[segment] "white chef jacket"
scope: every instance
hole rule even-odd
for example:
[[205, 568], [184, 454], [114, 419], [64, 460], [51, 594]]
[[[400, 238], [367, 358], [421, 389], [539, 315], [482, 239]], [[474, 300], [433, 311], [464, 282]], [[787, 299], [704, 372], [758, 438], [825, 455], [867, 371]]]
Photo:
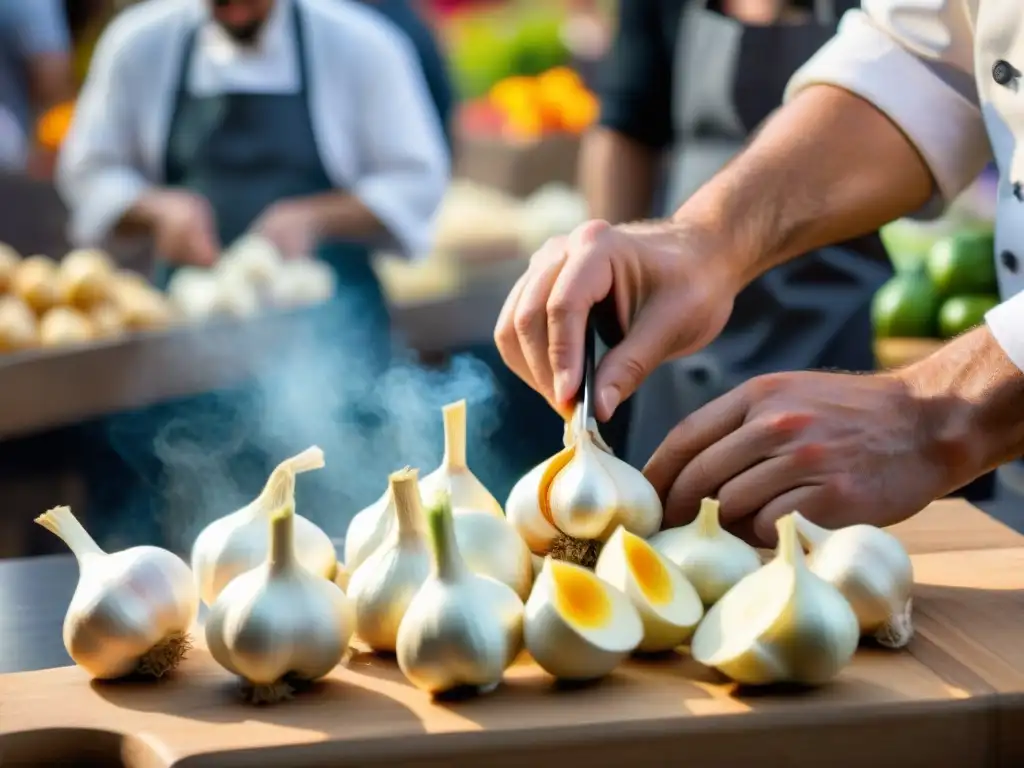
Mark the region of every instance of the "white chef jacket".
[[1024, 58], [1024, 5], [1018, 0], [862, 0], [862, 9], [845, 13], [835, 37], [797, 72], [788, 85], [786, 99], [812, 84], [833, 84], [859, 95], [888, 116], [909, 137], [929, 166], [938, 187], [932, 213], [967, 187], [993, 155], [1000, 172], [995, 238], [1000, 291], [1005, 301], [987, 314], [987, 325], [1015, 365], [1024, 370], [1024, 185]]
[[301, 87], [290, 2], [300, 3], [310, 72], [309, 93], [312, 126], [323, 165], [335, 186], [356, 196], [380, 219], [402, 253], [415, 257], [429, 253], [435, 214], [447, 185], [450, 164], [445, 142], [414, 52], [398, 30], [359, 3], [336, 0], [278, 0], [256, 48], [239, 47], [212, 21], [206, 0], [149, 0], [120, 13], [101, 36], [59, 160], [56, 183], [71, 213], [70, 240], [82, 246], [99, 244], [146, 189], [162, 183], [165, 149], [187, 33], [199, 29], [185, 84], [191, 94], [210, 95], [226, 92], [294, 93]]

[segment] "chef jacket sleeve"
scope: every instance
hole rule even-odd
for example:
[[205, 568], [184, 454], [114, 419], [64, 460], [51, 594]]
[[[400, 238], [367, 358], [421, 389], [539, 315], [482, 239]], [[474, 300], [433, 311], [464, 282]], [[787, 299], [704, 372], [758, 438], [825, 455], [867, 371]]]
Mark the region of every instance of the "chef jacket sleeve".
[[70, 241], [81, 246], [99, 245], [150, 185], [136, 165], [137, 145], [130, 112], [137, 97], [136, 78], [147, 73], [132, 59], [139, 46], [131, 45], [130, 30], [115, 20], [102, 35], [96, 46], [87, 78], [79, 95], [72, 123], [60, 153], [56, 176], [57, 187], [70, 213]]
[[675, 36], [679, 21], [667, 31], [664, 26], [663, 0], [629, 0], [618, 3], [617, 31], [611, 48], [601, 66], [598, 83], [601, 106], [600, 125], [655, 149], [662, 149], [670, 145], [673, 139], [672, 103], [673, 99], [673, 51], [665, 35]]
[[359, 145], [363, 162], [362, 171], [353, 188], [352, 193], [375, 214], [404, 255], [414, 258], [427, 255], [432, 245], [434, 221], [448, 182], [450, 165], [442, 130], [429, 98], [429, 92], [411, 44], [392, 28], [376, 24], [371, 31], [375, 39], [363, 41], [373, 45], [373, 56], [365, 59], [369, 68], [361, 79], [360, 113], [358, 121]]
[[974, 74], [974, 50], [973, 35], [964, 0], [863, 0], [861, 9], [845, 13], [835, 37], [796, 72], [787, 87], [786, 100], [813, 84], [829, 84], [841, 87], [869, 101], [892, 120], [913, 143], [932, 172], [937, 195], [919, 216], [933, 216], [975, 179], [992, 155], [979, 107]]
[[1020, 369], [1024, 371], [1024, 291], [989, 311], [986, 316], [986, 321], [991, 333], [1013, 363]]

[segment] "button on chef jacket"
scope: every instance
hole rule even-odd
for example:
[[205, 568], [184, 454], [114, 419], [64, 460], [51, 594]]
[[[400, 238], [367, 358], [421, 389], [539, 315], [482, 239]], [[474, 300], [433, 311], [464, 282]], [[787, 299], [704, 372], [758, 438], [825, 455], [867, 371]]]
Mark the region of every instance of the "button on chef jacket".
[[971, 183], [993, 156], [1000, 173], [995, 235], [998, 279], [1003, 302], [987, 314], [987, 325], [1015, 365], [1024, 370], [1024, 80], [1024, 14], [1019, 0], [863, 0], [862, 9], [845, 13], [835, 37], [798, 71], [787, 86], [787, 100], [806, 87], [821, 83], [839, 86], [869, 101], [901, 128], [927, 163], [937, 184], [936, 195], [922, 215], [933, 215]]
[[70, 239], [81, 246], [100, 244], [146, 188], [163, 183], [164, 155], [186, 40], [198, 30], [185, 84], [190, 95], [207, 96], [225, 92], [298, 93], [302, 83], [293, 30], [292, 2], [300, 6], [308, 65], [314, 74], [308, 86], [311, 123], [321, 162], [335, 187], [352, 193], [378, 217], [391, 237], [387, 245], [413, 258], [429, 252], [434, 216], [448, 180], [449, 157], [414, 51], [398, 30], [359, 4], [332, 0], [277, 0], [259, 43], [249, 50], [238, 46], [211, 20], [206, 0], [150, 0], [117, 16], [97, 48], [59, 163], [57, 183], [71, 213]]

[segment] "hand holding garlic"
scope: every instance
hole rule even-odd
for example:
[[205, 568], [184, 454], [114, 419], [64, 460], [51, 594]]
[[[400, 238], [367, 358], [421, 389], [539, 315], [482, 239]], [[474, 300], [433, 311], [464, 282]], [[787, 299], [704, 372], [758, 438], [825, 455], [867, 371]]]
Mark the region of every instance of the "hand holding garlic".
[[400, 669], [413, 685], [435, 695], [465, 687], [486, 691], [500, 684], [505, 669], [514, 661], [522, 646], [523, 620], [523, 605], [512, 589], [494, 579], [472, 573], [462, 558], [456, 538], [450, 498], [441, 492], [426, 513], [432, 552], [432, 573], [412, 600], [399, 627], [397, 642], [397, 658]]
[[[262, 564], [269, 550], [269, 520], [276, 511], [289, 502], [293, 504], [294, 478], [295, 474], [322, 468], [325, 464], [322, 450], [314, 446], [280, 463], [271, 474], [261, 494], [249, 505], [210, 524], [199, 534], [192, 548], [191, 562], [202, 600], [208, 605], [212, 604], [220, 592], [235, 577]], [[305, 567], [326, 579], [334, 579], [337, 561], [334, 546], [327, 534], [310, 521], [296, 514], [294, 521], [294, 539], [298, 559]]]
[[[283, 493], [287, 505], [271, 515], [268, 553], [262, 565], [235, 578], [223, 589], [211, 607], [206, 624], [206, 641], [214, 661], [246, 682], [245, 695], [251, 703], [273, 703], [292, 697], [293, 683], [317, 680], [330, 672], [343, 658], [354, 629], [354, 618], [352, 604], [337, 584], [305, 568], [297, 558], [292, 493]], [[294, 475], [290, 473], [285, 476], [294, 484]]]
[[709, 610], [692, 639], [691, 652], [696, 661], [720, 671], [738, 683], [756, 685], [777, 683], [822, 684], [835, 676], [850, 662], [858, 644], [859, 630], [857, 618], [849, 603], [839, 590], [809, 570], [797, 535], [796, 518], [791, 513], [776, 522], [779, 541], [776, 556], [769, 564], [742, 579]]
[[73, 661], [96, 679], [114, 679], [135, 673], [159, 678], [176, 667], [190, 648], [188, 633], [197, 615], [198, 598], [190, 569], [180, 558], [166, 550], [150, 546], [140, 546], [113, 553], [104, 553], [67, 507], [61, 505], [36, 518], [36, 522], [62, 539], [71, 549], [79, 564], [79, 581], [64, 621], [63, 636], [65, 646]]
[[595, 420], [587, 419], [581, 402], [574, 411], [571, 427], [566, 430], [564, 449], [522, 478], [513, 489], [506, 505], [508, 517], [534, 552], [592, 567], [596, 562], [601, 544], [621, 525], [628, 531], [644, 538], [656, 533], [662, 522], [662, 506], [656, 492], [639, 471], [613, 455], [601, 438]]
[[797, 513], [793, 513], [797, 532], [803, 544], [809, 552], [808, 564], [812, 572], [835, 586], [849, 601], [858, 619], [861, 635], [873, 637], [882, 647], [901, 648], [907, 645], [913, 637], [912, 607], [913, 567], [910, 557], [900, 542], [888, 532], [874, 526], [859, 524], [831, 531], [818, 526]]

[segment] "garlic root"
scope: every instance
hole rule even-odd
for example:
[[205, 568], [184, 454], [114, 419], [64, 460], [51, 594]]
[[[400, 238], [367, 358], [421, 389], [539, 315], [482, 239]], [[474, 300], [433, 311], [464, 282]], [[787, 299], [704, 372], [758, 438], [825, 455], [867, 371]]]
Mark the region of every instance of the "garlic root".
[[184, 632], [174, 632], [166, 637], [140, 658], [133, 673], [139, 675], [160, 678], [179, 666], [193, 647], [191, 636]]

